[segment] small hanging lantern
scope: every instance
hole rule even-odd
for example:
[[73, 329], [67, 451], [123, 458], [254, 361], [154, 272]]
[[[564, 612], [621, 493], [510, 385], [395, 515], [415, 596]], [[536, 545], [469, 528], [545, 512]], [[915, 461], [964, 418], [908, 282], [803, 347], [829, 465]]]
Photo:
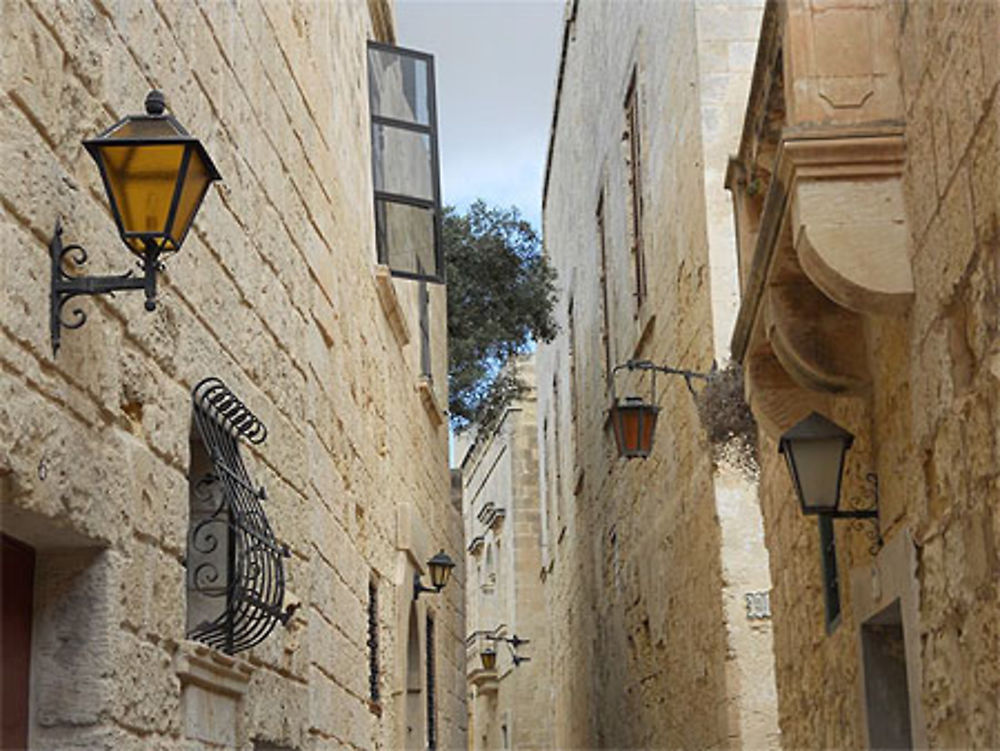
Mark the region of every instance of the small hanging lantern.
[[645, 402], [640, 397], [630, 396], [621, 401], [616, 399], [611, 407], [610, 414], [619, 457], [628, 459], [635, 458], [647, 458], [651, 452], [657, 419], [660, 408], [654, 404]]
[[481, 661], [484, 670], [491, 671], [496, 668], [497, 655], [495, 650], [491, 647], [487, 647], [480, 652]]
[[[656, 377], [658, 373], [683, 376], [690, 394], [695, 395], [692, 379], [708, 380], [707, 374], [665, 365], [659, 365], [647, 360], [630, 360], [613, 368], [611, 386], [612, 404], [609, 411], [609, 415], [614, 432], [619, 457], [627, 459], [636, 458], [647, 458], [651, 453], [659, 409], [657, 404]], [[650, 399], [646, 401], [640, 397], [630, 396], [619, 402], [615, 392], [615, 378], [621, 370], [650, 372]]]

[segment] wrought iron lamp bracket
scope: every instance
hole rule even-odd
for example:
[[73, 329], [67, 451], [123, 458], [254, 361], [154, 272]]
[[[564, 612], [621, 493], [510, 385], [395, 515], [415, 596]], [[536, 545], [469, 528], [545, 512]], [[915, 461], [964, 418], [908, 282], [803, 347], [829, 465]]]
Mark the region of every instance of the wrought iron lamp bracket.
[[416, 601], [421, 593], [439, 593], [443, 587], [441, 588], [434, 586], [427, 587], [422, 584], [419, 572], [414, 574], [413, 593], [413, 600]]
[[164, 268], [159, 260], [160, 248], [148, 240], [144, 258], [138, 263], [143, 273], [142, 277], [134, 276], [131, 270], [119, 275], [89, 276], [76, 276], [65, 273], [64, 264], [67, 260], [76, 267], [82, 267], [88, 260], [88, 254], [85, 248], [78, 244], [63, 245], [62, 238], [63, 231], [61, 219], [57, 219], [53, 235], [49, 245], [51, 268], [50, 311], [50, 336], [54, 357], [59, 351], [62, 329], [78, 329], [87, 321], [87, 315], [81, 308], [75, 307], [71, 310], [72, 320], [63, 320], [63, 308], [71, 300], [82, 295], [99, 295], [106, 294], [113, 296], [114, 292], [130, 290], [145, 290], [145, 309], [152, 312], [156, 306], [156, 274]]
[[692, 381], [695, 379], [708, 380], [709, 374], [696, 371], [657, 364], [647, 360], [629, 360], [612, 368], [612, 391], [614, 396], [614, 377], [620, 370], [626, 370], [630, 372], [639, 371], [652, 372], [652, 380], [651, 387], [652, 397], [651, 401], [656, 404], [656, 374], [661, 374], [682, 376], [690, 393], [694, 396], [696, 395]]
[[530, 657], [521, 656], [517, 654], [517, 650], [521, 645], [530, 643], [530, 639], [521, 638], [514, 634], [510, 637], [506, 637], [486, 632], [485, 638], [494, 642], [502, 642], [506, 644], [510, 652], [513, 663], [515, 667], [524, 662], [531, 661]]
[[874, 473], [867, 473], [865, 478], [871, 488], [871, 501], [863, 505], [856, 503], [852, 503], [852, 508], [823, 514], [831, 518], [843, 518], [852, 520], [851, 524], [852, 528], [861, 530], [865, 521], [870, 521], [873, 526], [865, 532], [871, 543], [869, 549], [870, 555], [875, 555], [885, 545], [881, 533], [878, 513], [879, 489], [879, 483], [878, 476]]

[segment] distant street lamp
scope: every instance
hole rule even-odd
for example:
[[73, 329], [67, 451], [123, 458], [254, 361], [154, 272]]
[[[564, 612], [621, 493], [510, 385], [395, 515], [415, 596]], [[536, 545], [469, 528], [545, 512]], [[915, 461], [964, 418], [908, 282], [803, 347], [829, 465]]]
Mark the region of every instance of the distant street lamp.
[[497, 656], [496, 652], [492, 647], [487, 647], [480, 652], [483, 669], [489, 671], [494, 670], [496, 666]]
[[126, 117], [95, 138], [82, 142], [97, 164], [119, 234], [128, 249], [139, 257], [143, 278], [132, 277], [132, 271], [116, 276], [71, 276], [62, 269], [66, 259], [78, 267], [87, 262], [88, 254], [80, 245], [63, 245], [61, 222], [57, 221], [50, 247], [52, 274], [50, 297], [50, 334], [54, 354], [59, 351], [61, 328], [78, 328], [86, 322], [86, 314], [79, 308], [73, 308], [71, 322], [62, 322], [62, 307], [77, 295], [96, 295], [128, 290], [145, 290], [145, 308], [151, 312], [156, 307], [156, 273], [162, 269], [159, 256], [180, 249], [211, 183], [221, 178], [202, 144], [188, 133], [173, 116], [166, 113], [163, 93], [153, 90], [145, 99], [146, 114]]
[[[615, 367], [612, 372], [612, 403], [609, 411], [619, 457], [627, 459], [638, 458], [647, 458], [651, 453], [657, 420], [660, 410], [656, 397], [656, 375], [660, 373], [683, 376], [691, 393], [695, 393], [690, 381], [695, 378], [707, 379], [707, 374], [655, 364], [649, 361], [630, 360]], [[638, 396], [629, 396], [620, 401], [615, 394], [615, 377], [621, 370], [651, 372], [650, 397], [648, 401]]]
[[426, 587], [421, 582], [419, 573], [414, 574], [414, 600], [418, 599], [420, 594], [424, 592], [437, 593], [441, 591], [448, 582], [455, 564], [453, 560], [442, 550], [427, 561], [432, 587]]

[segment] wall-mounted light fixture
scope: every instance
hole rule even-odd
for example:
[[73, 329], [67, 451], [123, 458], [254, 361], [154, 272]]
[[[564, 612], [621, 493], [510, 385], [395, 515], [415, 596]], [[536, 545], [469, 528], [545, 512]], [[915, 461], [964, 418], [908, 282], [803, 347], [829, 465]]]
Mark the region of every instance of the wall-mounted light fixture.
[[437, 593], [441, 591], [447, 583], [455, 565], [454, 561], [442, 550], [426, 562], [431, 578], [432, 587], [426, 587], [421, 582], [419, 573], [414, 574], [414, 600], [418, 599], [420, 594], [424, 592]]
[[[657, 419], [660, 408], [657, 403], [656, 394], [656, 377], [658, 373], [683, 376], [690, 391], [694, 394], [692, 379], [707, 379], [707, 374], [655, 364], [645, 360], [629, 360], [628, 362], [615, 366], [612, 372], [612, 404], [610, 408], [610, 415], [619, 457], [628, 459], [637, 458], [647, 458], [651, 452]], [[619, 401], [615, 391], [615, 378], [623, 369], [629, 372], [640, 371], [647, 371], [651, 373], [650, 386], [650, 395], [648, 401], [638, 396], [629, 396]]]
[[778, 450], [785, 458], [803, 514], [825, 516], [832, 518], [871, 519], [875, 524], [874, 547], [882, 547], [878, 518], [878, 478], [874, 473], [865, 476], [873, 487], [873, 502], [871, 508], [840, 509], [839, 504], [845, 457], [853, 442], [854, 435], [818, 413], [814, 412], [781, 435]]
[[[499, 636], [494, 634], [486, 633], [485, 638], [494, 642], [505, 642], [510, 650], [513, 663], [515, 668], [524, 662], [530, 661], [531, 657], [520, 656], [517, 652], [518, 648], [523, 644], [530, 643], [529, 639], [520, 638], [515, 634], [510, 637]], [[492, 648], [488, 647], [480, 653], [485, 670], [494, 669], [486, 664], [489, 661], [494, 668], [496, 663], [496, 653]]]
[[54, 354], [58, 353], [62, 328], [76, 329], [86, 322], [86, 314], [79, 308], [73, 308], [70, 322], [62, 321], [62, 308], [75, 296], [105, 294], [128, 290], [145, 290], [145, 309], [152, 311], [156, 305], [156, 275], [162, 268], [161, 255], [179, 250], [209, 187], [220, 176], [202, 144], [188, 133], [173, 116], [166, 114], [163, 93], [153, 90], [145, 99], [146, 114], [126, 117], [95, 138], [82, 142], [97, 164], [119, 234], [126, 247], [138, 256], [142, 277], [134, 277], [131, 270], [122, 275], [100, 276], [74, 276], [66, 273], [62, 265], [67, 259], [78, 267], [87, 262], [88, 254], [81, 245], [62, 245], [62, 224], [58, 220], [49, 246], [52, 272], [50, 299], [50, 334]]

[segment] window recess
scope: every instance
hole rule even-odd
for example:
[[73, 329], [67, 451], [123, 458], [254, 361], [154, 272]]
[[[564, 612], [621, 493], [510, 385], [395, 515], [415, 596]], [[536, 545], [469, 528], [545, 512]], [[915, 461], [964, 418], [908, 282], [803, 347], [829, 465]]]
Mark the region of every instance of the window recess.
[[186, 562], [188, 597], [188, 637], [232, 655], [262, 642], [279, 623], [286, 624], [296, 605], [282, 609], [285, 587], [283, 559], [291, 555], [287, 546], [277, 543], [262, 506], [266, 491], [253, 485], [239, 452], [239, 439], [258, 445], [266, 439], [267, 428], [217, 377], [203, 379], [192, 392], [194, 419], [201, 441], [192, 445], [189, 536]]
[[369, 99], [370, 103], [376, 242], [378, 262], [388, 266], [394, 276], [438, 282], [444, 282], [444, 267], [440, 238], [441, 208], [433, 57], [429, 54], [369, 41], [368, 47]]

